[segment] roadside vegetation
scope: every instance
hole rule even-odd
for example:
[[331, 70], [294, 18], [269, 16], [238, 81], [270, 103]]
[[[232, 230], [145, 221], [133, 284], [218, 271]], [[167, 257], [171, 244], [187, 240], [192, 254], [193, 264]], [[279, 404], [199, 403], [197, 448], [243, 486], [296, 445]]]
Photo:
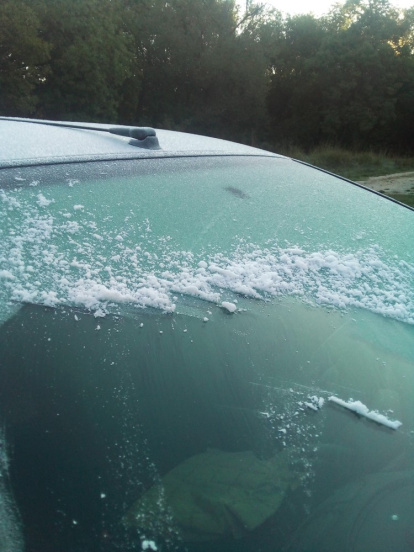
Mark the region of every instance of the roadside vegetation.
[[362, 181], [373, 176], [380, 176], [390, 174], [414, 171], [414, 156], [400, 156], [391, 152], [359, 151], [354, 151], [334, 146], [319, 146], [307, 153], [301, 149], [296, 147], [283, 148], [277, 152], [288, 156], [322, 168], [355, 181]]

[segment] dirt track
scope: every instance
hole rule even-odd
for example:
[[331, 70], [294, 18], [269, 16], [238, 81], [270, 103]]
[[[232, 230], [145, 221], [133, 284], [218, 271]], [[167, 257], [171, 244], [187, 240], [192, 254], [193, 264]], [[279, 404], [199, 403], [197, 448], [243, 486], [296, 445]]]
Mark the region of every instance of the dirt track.
[[414, 172], [408, 172], [404, 173], [400, 173], [376, 177], [371, 177], [364, 181], [360, 181], [361, 184], [377, 191], [380, 191], [386, 194], [414, 194]]

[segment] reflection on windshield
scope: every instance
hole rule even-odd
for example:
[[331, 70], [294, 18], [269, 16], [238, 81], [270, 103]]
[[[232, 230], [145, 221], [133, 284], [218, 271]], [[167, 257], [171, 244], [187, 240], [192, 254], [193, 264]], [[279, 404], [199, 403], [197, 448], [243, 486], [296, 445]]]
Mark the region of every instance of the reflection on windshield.
[[[4, 535], [7, 522], [15, 529], [9, 533], [15, 548], [0, 548], [20, 552], [20, 526], [27, 552], [67, 552], [155, 550], [189, 552], [263, 552], [311, 550], [411, 551], [412, 547], [413, 489], [413, 327], [360, 310], [344, 314], [285, 300], [267, 304], [258, 302], [245, 312], [213, 311], [207, 323], [197, 317], [143, 313], [139, 318], [109, 316], [97, 319], [85, 311], [25, 305], [0, 328], [0, 404], [10, 463], [10, 480], [1, 491], [0, 508], [6, 498], [16, 515], [2, 518]], [[350, 406], [358, 402], [387, 420], [403, 424], [393, 429], [331, 400], [332, 396]]]

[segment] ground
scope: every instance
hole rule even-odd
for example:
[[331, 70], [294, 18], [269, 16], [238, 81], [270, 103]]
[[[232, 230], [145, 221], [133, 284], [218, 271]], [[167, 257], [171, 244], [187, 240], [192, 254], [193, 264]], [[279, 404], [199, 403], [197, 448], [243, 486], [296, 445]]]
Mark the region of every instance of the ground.
[[414, 194], [414, 172], [407, 172], [405, 173], [398, 173], [389, 175], [372, 177], [360, 182], [362, 184], [377, 191], [402, 194], [409, 193]]
[[375, 177], [371, 177], [364, 181], [359, 182], [367, 187], [393, 197], [414, 207], [414, 172], [407, 172], [405, 173], [399, 173], [388, 175]]

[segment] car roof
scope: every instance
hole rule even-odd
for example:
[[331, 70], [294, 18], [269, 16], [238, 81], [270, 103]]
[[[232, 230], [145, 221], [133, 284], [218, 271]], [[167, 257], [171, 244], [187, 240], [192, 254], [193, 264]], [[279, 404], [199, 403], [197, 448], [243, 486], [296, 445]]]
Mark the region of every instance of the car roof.
[[133, 127], [93, 123], [78, 123], [29, 119], [0, 117], [0, 168], [8, 167], [81, 161], [127, 158], [145, 158], [183, 156], [237, 155], [246, 156], [267, 156], [282, 157], [270, 152], [224, 140], [166, 130], [156, 130], [144, 127]]

